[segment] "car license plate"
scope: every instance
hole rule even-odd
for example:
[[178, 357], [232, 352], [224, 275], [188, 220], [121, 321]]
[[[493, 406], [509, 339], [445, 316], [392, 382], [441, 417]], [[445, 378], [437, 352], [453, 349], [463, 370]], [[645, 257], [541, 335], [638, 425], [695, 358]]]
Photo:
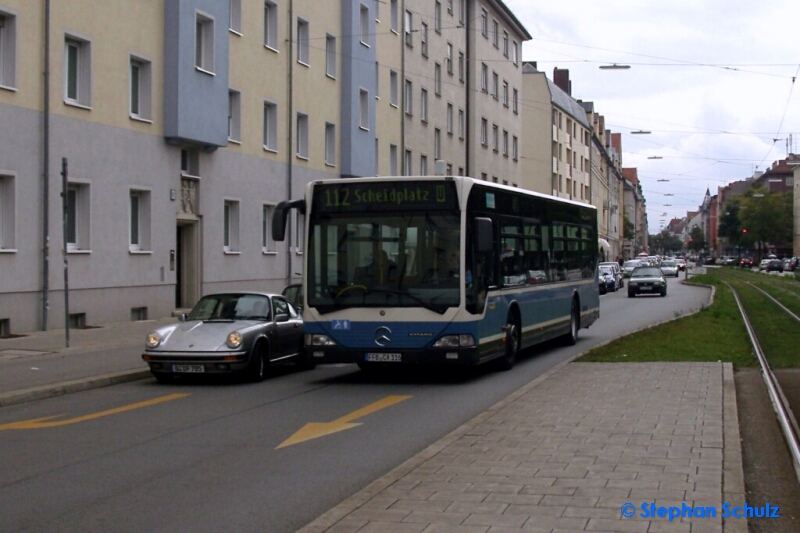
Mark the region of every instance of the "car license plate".
[[648, 291], [652, 290], [652, 287], [648, 286], [643, 286], [639, 289], [643, 291]]
[[402, 362], [402, 354], [398, 353], [366, 353], [366, 361], [375, 362]]
[[203, 365], [184, 365], [186, 364], [180, 365], [172, 365], [171, 370], [177, 373], [203, 373], [205, 369]]

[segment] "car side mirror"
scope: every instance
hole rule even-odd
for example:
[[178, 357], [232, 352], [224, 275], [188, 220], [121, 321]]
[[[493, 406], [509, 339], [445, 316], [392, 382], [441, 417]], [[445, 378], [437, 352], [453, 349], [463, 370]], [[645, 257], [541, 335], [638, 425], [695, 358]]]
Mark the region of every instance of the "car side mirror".
[[186, 322], [187, 318], [187, 314], [185, 313], [180, 313], [178, 316], [178, 321], [181, 322]]
[[279, 323], [283, 322], [287, 322], [289, 319], [289, 315], [287, 314], [277, 314], [275, 318], [275, 321]]

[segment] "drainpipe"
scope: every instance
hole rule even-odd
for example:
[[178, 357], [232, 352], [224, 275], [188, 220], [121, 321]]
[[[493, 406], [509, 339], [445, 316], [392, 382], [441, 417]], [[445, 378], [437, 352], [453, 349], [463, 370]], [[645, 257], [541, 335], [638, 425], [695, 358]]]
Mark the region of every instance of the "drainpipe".
[[[289, 0], [288, 7], [288, 38], [287, 95], [287, 184], [287, 199], [291, 201], [293, 193], [292, 187], [293, 173], [293, 158], [292, 154], [293, 142], [293, 66], [294, 38], [293, 0]], [[286, 231], [290, 237], [287, 242], [286, 278], [285, 285], [291, 284], [292, 280], [292, 267], [291, 216], [287, 221]]]
[[405, 111], [406, 105], [405, 82], [405, 30], [405, 0], [402, 0], [399, 15], [400, 30], [401, 60], [401, 85], [400, 89], [401, 93], [401, 152], [399, 155], [401, 159], [401, 175], [410, 175], [410, 169], [405, 168], [406, 161], [405, 156], [405, 124], [406, 120]]
[[464, 175], [468, 176], [477, 177], [472, 175], [471, 162], [471, 96], [472, 90], [471, 65], [472, 61], [471, 54], [471, 48], [472, 36], [471, 32], [472, 20], [472, 0], [466, 0], [465, 28], [466, 38], [465, 63], [466, 89], [465, 120], [465, 156], [466, 162]]
[[49, 293], [49, 148], [50, 140], [49, 133], [50, 111], [49, 107], [50, 87], [49, 79], [50, 73], [50, 0], [45, 0], [44, 43], [44, 63], [43, 76], [44, 88], [43, 117], [44, 121], [43, 126], [43, 216], [42, 222], [43, 226], [43, 279], [42, 294], [43, 298], [42, 305], [42, 331], [46, 331], [48, 327]]

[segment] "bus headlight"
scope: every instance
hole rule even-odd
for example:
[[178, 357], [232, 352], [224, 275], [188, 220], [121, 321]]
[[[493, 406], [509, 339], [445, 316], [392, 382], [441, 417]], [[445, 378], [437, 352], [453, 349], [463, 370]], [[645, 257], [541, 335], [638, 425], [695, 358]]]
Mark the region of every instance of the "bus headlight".
[[446, 348], [457, 347], [470, 347], [475, 345], [474, 337], [470, 334], [463, 334], [459, 335], [451, 335], [443, 336], [433, 344], [433, 347], [442, 347]]
[[229, 348], [235, 349], [241, 346], [242, 339], [242, 335], [238, 332], [231, 332], [227, 338], [226, 343]]
[[320, 334], [304, 334], [304, 344], [307, 346], [333, 346], [337, 344], [330, 338], [326, 335]]

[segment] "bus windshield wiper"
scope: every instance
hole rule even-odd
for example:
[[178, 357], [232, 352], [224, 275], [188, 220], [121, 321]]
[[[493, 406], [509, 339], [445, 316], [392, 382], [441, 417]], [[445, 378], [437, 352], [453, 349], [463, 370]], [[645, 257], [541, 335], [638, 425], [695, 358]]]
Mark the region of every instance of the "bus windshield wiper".
[[408, 292], [404, 292], [399, 290], [375, 288], [370, 291], [372, 292], [390, 294], [396, 295], [401, 298], [404, 297], [408, 297], [422, 306], [422, 307], [437, 313], [438, 314], [444, 314], [449, 307], [447, 306], [441, 306], [432, 305], [418, 297], [413, 295]]

